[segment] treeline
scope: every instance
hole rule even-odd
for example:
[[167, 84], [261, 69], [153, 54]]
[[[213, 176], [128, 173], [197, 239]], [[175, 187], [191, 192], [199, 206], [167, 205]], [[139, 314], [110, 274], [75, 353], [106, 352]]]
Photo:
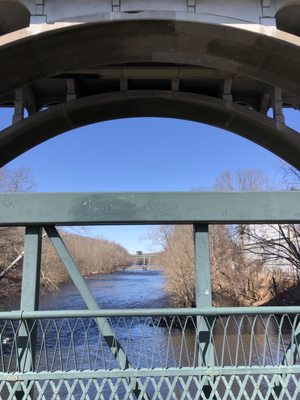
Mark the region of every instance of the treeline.
[[[86, 237], [75, 234], [61, 232], [61, 235], [72, 257], [79, 268], [82, 275], [86, 277], [93, 274], [114, 272], [118, 267], [129, 265], [133, 262], [131, 257], [125, 248], [114, 242], [103, 239], [98, 239]], [[15, 305], [21, 289], [23, 256], [24, 236], [24, 229], [20, 228], [0, 228], [0, 299], [3, 306]], [[41, 291], [54, 291], [58, 289], [60, 285], [68, 281], [69, 277], [61, 261], [47, 236], [43, 235], [42, 246], [41, 278], [40, 283]]]
[[[219, 305], [226, 299], [230, 299], [242, 306], [259, 305], [274, 300], [280, 301], [281, 294], [291, 287], [299, 284], [300, 260], [300, 225], [289, 224], [284, 226], [273, 225], [268, 227], [267, 231], [276, 233], [276, 238], [264, 234], [262, 229], [253, 230], [246, 225], [211, 225], [209, 229], [210, 255], [213, 296], [214, 305]], [[156, 232], [156, 238], [164, 248], [160, 260], [167, 278], [166, 288], [171, 297], [173, 305], [179, 307], [195, 307], [195, 275], [194, 252], [194, 237], [193, 226], [185, 226], [162, 226]], [[261, 171], [249, 169], [237, 171], [233, 174], [226, 171], [218, 178], [213, 189], [217, 191], [252, 191], [271, 190], [268, 180]], [[293, 188], [295, 190], [295, 177], [300, 177], [296, 170], [292, 170]], [[291, 269], [295, 272], [292, 279], [289, 273]], [[292, 238], [285, 232], [293, 232]]]
[[[114, 242], [103, 239], [98, 239], [63, 233], [62, 237], [69, 251], [80, 270], [82, 275], [86, 277], [98, 273], [110, 273], [115, 271], [118, 267], [132, 264], [132, 258], [124, 247]], [[54, 290], [69, 279], [64, 267], [60, 259], [56, 253], [50, 241], [47, 236], [43, 238], [42, 257], [41, 280], [41, 286], [46, 289], [50, 290]]]
[[[243, 252], [241, 244], [237, 241], [232, 227], [221, 225], [216, 226], [210, 226], [209, 234], [211, 270], [213, 295], [213, 301], [215, 305], [220, 305], [225, 299], [230, 299], [240, 305], [257, 305], [270, 300], [286, 288], [289, 283], [280, 267], [271, 269], [259, 259], [254, 259]], [[193, 228], [190, 224], [171, 227], [161, 227], [166, 243], [160, 261], [167, 279], [166, 288], [171, 298], [172, 305], [179, 307], [194, 307], [196, 302], [195, 291], [194, 235]]]

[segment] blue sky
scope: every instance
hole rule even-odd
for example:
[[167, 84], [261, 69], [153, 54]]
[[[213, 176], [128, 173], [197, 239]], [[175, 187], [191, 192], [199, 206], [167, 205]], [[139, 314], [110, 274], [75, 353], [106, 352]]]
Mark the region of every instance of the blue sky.
[[[138, 118], [113, 121], [92, 125], [63, 134], [27, 152], [7, 165], [12, 168], [24, 166], [30, 169], [37, 185], [37, 190], [42, 192], [83, 191], [187, 191], [197, 188], [209, 189], [223, 170], [234, 170], [242, 168], [259, 168], [276, 184], [281, 181], [282, 162], [269, 152], [245, 139], [233, 134], [213, 127], [181, 120]], [[145, 239], [148, 231], [145, 227], [99, 227], [85, 230], [85, 235], [100, 235], [118, 242], [124, 246], [131, 252], [138, 250], [149, 251], [156, 250], [150, 241]], [[300, 131], [299, 113], [287, 110], [286, 117], [289, 125]], [[1, 109], [0, 129], [8, 125], [11, 117], [11, 111]]]

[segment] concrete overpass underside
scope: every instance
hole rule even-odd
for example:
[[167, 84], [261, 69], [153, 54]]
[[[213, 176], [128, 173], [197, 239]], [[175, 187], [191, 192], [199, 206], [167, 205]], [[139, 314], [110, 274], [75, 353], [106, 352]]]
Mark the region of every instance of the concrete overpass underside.
[[81, 2], [32, 0], [16, 1], [0, 1], [0, 55], [0, 107], [15, 107], [12, 125], [0, 132], [0, 165], [4, 165], [24, 152], [50, 138], [69, 130], [92, 123], [118, 118], [148, 116], [180, 118], [210, 124], [238, 134], [264, 147], [299, 168], [300, 135], [286, 125], [283, 113], [283, 107], [300, 108], [300, 41], [296, 16], [300, 14], [300, 2], [276, 1], [225, 1], [153, 1], [150, 6], [146, 1], [90, 1], [87, 5]]

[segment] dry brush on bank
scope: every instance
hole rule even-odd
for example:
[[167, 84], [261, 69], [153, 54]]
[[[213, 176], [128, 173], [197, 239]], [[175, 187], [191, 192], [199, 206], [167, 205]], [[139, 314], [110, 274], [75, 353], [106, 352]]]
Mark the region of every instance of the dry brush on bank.
[[20, 284], [22, 277], [22, 272], [20, 267], [22, 260], [24, 229], [18, 228], [11, 228], [13, 227], [5, 228], [1, 227], [0, 230], [0, 304], [9, 306], [13, 304], [15, 297], [20, 291]]
[[[228, 298], [242, 305], [251, 305], [263, 303], [278, 295], [280, 291], [285, 290], [288, 284], [280, 268], [271, 268], [264, 263], [264, 259], [259, 255], [255, 256], [244, 249], [247, 229], [247, 225], [228, 226], [224, 225], [211, 225], [209, 230], [212, 285], [215, 303], [221, 298]], [[161, 227], [157, 234], [164, 249], [161, 258], [161, 263], [164, 267], [167, 278], [167, 290], [171, 295], [175, 306], [195, 306], [195, 277], [193, 235], [193, 226], [176, 226], [174, 227]], [[217, 179], [213, 189], [217, 191], [230, 191], [247, 192], [271, 190], [268, 179], [259, 169], [249, 169], [241, 169], [234, 172], [224, 171]]]
[[[223, 225], [210, 226], [210, 240], [211, 270], [214, 304], [220, 304], [220, 300], [229, 298], [241, 305], [257, 305], [268, 301], [282, 290], [286, 289], [285, 277], [281, 270], [268, 268], [259, 260], [247, 256], [232, 233], [232, 227]], [[159, 234], [164, 243], [164, 250], [161, 255], [160, 262], [163, 267], [167, 280], [166, 290], [170, 295], [174, 306], [181, 307], [195, 307], [195, 271], [194, 258], [193, 227], [189, 225], [170, 227], [161, 227]]]
[[[96, 239], [72, 234], [62, 233], [63, 238], [69, 251], [80, 270], [83, 276], [87, 276], [98, 273], [110, 273], [116, 270], [117, 267], [131, 264], [132, 260], [127, 250], [118, 244], [104, 239]], [[20, 228], [0, 228], [0, 296], [2, 308], [6, 308], [15, 305], [20, 296], [22, 273], [24, 238], [24, 229]], [[61, 261], [57, 255], [49, 239], [43, 235], [42, 244], [41, 291], [55, 291], [62, 283], [67, 282], [69, 278]]]
[[[62, 237], [73, 258], [80, 270], [83, 276], [87, 276], [99, 273], [110, 273], [115, 271], [118, 267], [130, 265], [132, 261], [131, 257], [125, 248], [118, 244], [109, 240], [92, 238], [83, 236], [64, 233]], [[43, 240], [42, 264], [41, 275], [41, 286], [50, 290], [54, 290], [62, 283], [68, 281], [68, 276], [61, 261], [55, 251], [48, 238], [46, 236]]]

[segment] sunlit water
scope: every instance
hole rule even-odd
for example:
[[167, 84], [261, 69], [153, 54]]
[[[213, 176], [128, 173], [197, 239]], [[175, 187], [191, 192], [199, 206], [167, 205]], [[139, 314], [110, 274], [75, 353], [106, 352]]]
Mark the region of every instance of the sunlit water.
[[[111, 318], [109, 322], [115, 331], [117, 339], [125, 350], [133, 366], [139, 368], [194, 367], [197, 363], [196, 319], [190, 318], [189, 323], [182, 328], [177, 324], [172, 324], [170, 319], [163, 320], [161, 324], [157, 318], [137, 317], [139, 318]], [[241, 365], [247, 366], [256, 365], [275, 365], [281, 362], [283, 355], [283, 349], [287, 348], [291, 334], [291, 327], [287, 320], [281, 328], [280, 340], [278, 333], [278, 323], [275, 316], [268, 320], [259, 318], [254, 324], [253, 317], [243, 319], [240, 317], [231, 319], [226, 316], [215, 321], [214, 330], [215, 364], [228, 366]], [[62, 350], [58, 358], [57, 347], [57, 326], [50, 324], [47, 328], [47, 355], [50, 365], [47, 364], [46, 357], [41, 359], [36, 367], [40, 371], [46, 370], [103, 369], [119, 368], [117, 363], [99, 332], [97, 325], [93, 319], [83, 319], [76, 327], [72, 341], [75, 349], [70, 351], [70, 325], [63, 323], [60, 328], [59, 341]], [[87, 284], [102, 309], [134, 309], [167, 307], [169, 299], [165, 289], [165, 277], [159, 270], [148, 271], [136, 270], [109, 274], [95, 275], [87, 279]], [[66, 283], [55, 295], [43, 295], [40, 302], [40, 309], [56, 310], [69, 309], [85, 309], [85, 304], [72, 283]], [[110, 399], [110, 389], [107, 387], [103, 389], [104, 398]], [[81, 398], [83, 392], [79, 388], [74, 391], [74, 398]], [[40, 354], [43, 345], [38, 335], [37, 349]], [[61, 399], [68, 393], [63, 386], [60, 391]], [[92, 399], [96, 389], [91, 387], [88, 392]], [[168, 388], [162, 388], [161, 393], [165, 395]], [[117, 392], [122, 399], [122, 387]], [[87, 339], [88, 348], [83, 344]], [[84, 335], [88, 330], [88, 340]], [[193, 388], [189, 393], [193, 397]], [[237, 385], [233, 390], [239, 391]], [[81, 363], [78, 369], [78, 359]]]
[[[165, 279], [162, 273], [158, 270], [149, 270], [147, 271], [139, 270], [129, 271], [117, 272], [110, 274], [95, 275], [87, 279], [88, 286], [97, 300], [100, 307], [105, 309], [116, 308], [153, 308], [166, 306], [168, 298], [164, 290]], [[61, 287], [59, 291], [52, 296], [43, 296], [40, 303], [40, 309], [81, 309], [85, 308], [84, 303], [72, 283], [67, 283]]]

